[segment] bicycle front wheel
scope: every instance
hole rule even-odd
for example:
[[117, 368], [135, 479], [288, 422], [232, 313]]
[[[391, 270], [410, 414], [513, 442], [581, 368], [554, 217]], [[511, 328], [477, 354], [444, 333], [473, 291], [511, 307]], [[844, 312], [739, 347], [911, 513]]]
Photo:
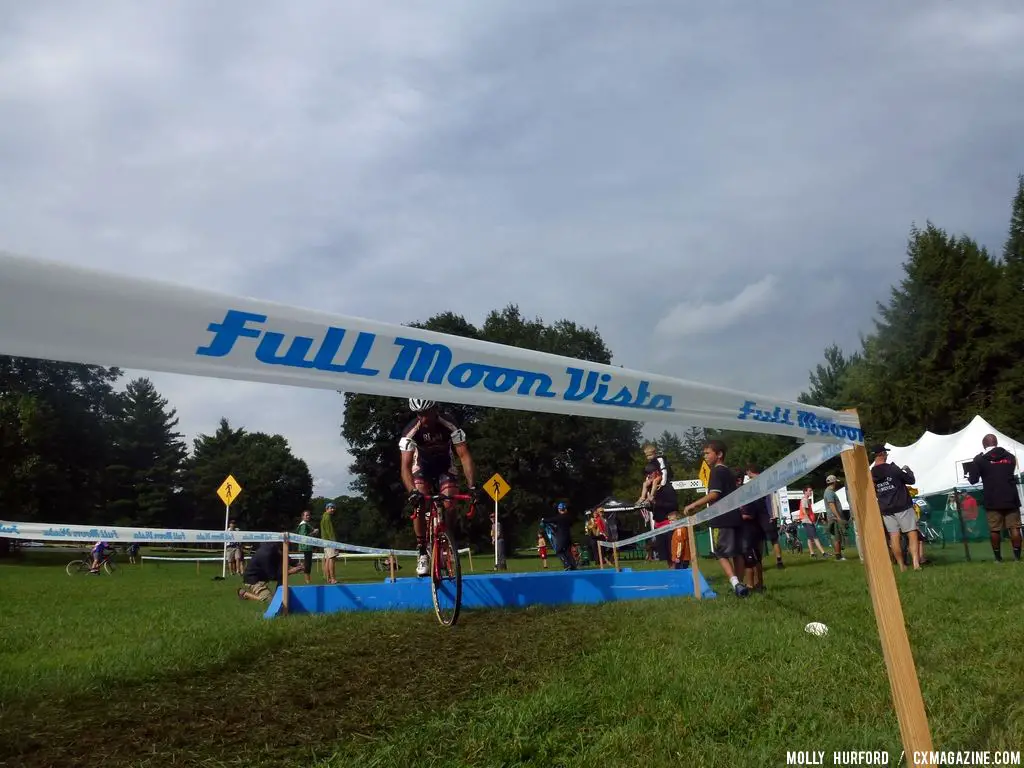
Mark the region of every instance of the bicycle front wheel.
[[117, 572], [117, 566], [115, 562], [110, 560], [104, 562], [103, 568], [108, 575], [112, 575]]
[[448, 533], [441, 533], [435, 540], [433, 551], [431, 587], [435, 612], [440, 623], [445, 626], [452, 626], [457, 622], [461, 607], [462, 590], [460, 556]]

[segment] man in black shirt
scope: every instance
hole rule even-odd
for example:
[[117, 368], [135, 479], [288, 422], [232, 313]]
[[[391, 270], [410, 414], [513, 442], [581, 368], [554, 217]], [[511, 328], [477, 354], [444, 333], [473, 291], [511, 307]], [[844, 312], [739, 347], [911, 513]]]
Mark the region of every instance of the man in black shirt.
[[[273, 594], [267, 582], [273, 581], [278, 583], [282, 582], [283, 542], [264, 542], [256, 549], [245, 568], [243, 576], [243, 587], [238, 590], [238, 598], [266, 602], [270, 600]], [[305, 568], [301, 563], [288, 569], [289, 575], [297, 573]]]
[[907, 535], [914, 570], [921, 570], [917, 522], [912, 500], [907, 485], [915, 483], [915, 476], [908, 466], [900, 468], [887, 462], [888, 453], [884, 445], [876, 444], [871, 451], [874, 461], [871, 468], [876, 494], [884, 525], [890, 540], [890, 549], [901, 571], [907, 570], [904, 563], [900, 538], [901, 532]]
[[569, 515], [567, 506], [565, 502], [559, 502], [557, 506], [558, 514], [552, 517], [543, 518], [541, 523], [551, 528], [554, 535], [553, 545], [557, 555], [563, 564], [563, 570], [577, 570], [577, 565], [570, 551], [571, 543], [571, 529], [572, 521]]
[[[749, 590], [742, 580], [745, 570], [742, 509], [738, 509], [713, 519], [718, 528], [718, 537], [715, 547], [715, 554], [723, 571], [729, 580], [737, 597], [748, 597]], [[710, 440], [704, 448], [703, 455], [711, 471], [706, 495], [686, 507], [683, 511], [685, 515], [690, 515], [728, 495], [736, 488], [736, 481], [731, 471], [725, 463], [726, 447], [724, 443], [718, 440]]]
[[998, 445], [995, 434], [988, 434], [982, 440], [985, 451], [977, 455], [969, 466], [968, 478], [972, 485], [983, 482], [983, 498], [990, 535], [990, 541], [996, 562], [1002, 562], [1001, 549], [1002, 529], [1006, 529], [1010, 536], [1015, 560], [1020, 561], [1022, 544], [1020, 503], [1015, 476], [1016, 470], [1016, 457]]

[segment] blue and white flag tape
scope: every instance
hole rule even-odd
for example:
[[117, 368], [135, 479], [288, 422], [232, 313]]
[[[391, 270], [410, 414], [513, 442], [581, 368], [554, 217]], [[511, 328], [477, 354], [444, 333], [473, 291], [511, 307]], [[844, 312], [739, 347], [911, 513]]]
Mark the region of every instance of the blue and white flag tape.
[[[162, 529], [115, 526], [95, 526], [25, 522], [0, 521], [0, 537], [41, 541], [103, 541], [123, 543], [248, 543], [279, 542], [285, 540], [282, 532], [266, 532], [231, 530], [210, 531], [187, 529]], [[288, 538], [290, 542], [359, 553], [382, 555], [392, 554], [410, 556], [418, 555], [417, 551], [367, 547], [289, 533]]]
[[721, 516], [773, 493], [778, 489], [802, 477], [822, 464], [854, 446], [849, 444], [806, 443], [784, 458], [761, 473], [755, 478], [695, 515], [683, 518], [669, 524], [624, 540], [612, 542], [598, 541], [599, 545], [606, 548], [619, 548], [659, 536], [685, 526], [696, 526]]

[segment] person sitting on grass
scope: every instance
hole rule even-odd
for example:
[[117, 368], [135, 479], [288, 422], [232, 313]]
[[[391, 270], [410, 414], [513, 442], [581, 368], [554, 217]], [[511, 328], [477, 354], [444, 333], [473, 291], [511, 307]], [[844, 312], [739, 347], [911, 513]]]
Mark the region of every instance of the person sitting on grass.
[[[283, 542], [264, 542], [254, 552], [246, 566], [243, 576], [243, 587], [238, 590], [238, 598], [265, 602], [269, 601], [273, 594], [268, 585], [271, 581], [281, 584], [282, 578]], [[300, 563], [287, 569], [289, 575], [298, 573], [303, 570], [304, 565]]]

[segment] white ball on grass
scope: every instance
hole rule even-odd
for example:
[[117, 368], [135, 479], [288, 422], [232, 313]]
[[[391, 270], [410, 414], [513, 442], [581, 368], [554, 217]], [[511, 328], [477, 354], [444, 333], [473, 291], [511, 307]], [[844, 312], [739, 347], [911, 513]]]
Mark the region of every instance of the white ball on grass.
[[806, 625], [805, 631], [816, 636], [824, 636], [828, 634], [828, 627], [824, 624], [820, 622], [811, 622]]

